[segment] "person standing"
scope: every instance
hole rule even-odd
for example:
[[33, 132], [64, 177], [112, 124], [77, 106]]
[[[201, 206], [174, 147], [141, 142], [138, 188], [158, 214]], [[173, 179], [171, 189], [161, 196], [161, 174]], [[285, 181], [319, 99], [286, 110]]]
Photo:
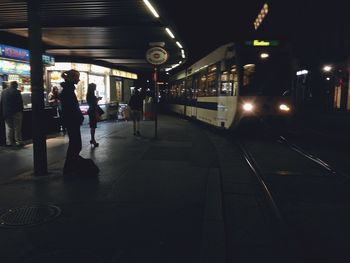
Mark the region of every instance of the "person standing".
[[81, 158], [79, 154], [82, 148], [82, 143], [80, 127], [84, 120], [83, 114], [81, 112], [77, 98], [75, 92], [75, 86], [79, 81], [80, 73], [75, 70], [70, 70], [62, 73], [61, 77], [65, 80], [61, 84], [62, 88], [59, 98], [61, 102], [62, 117], [62, 121], [67, 131], [69, 139], [69, 143], [67, 151], [66, 158], [63, 170], [63, 174], [68, 175], [66, 174], [77, 173], [79, 168], [78, 164]]
[[95, 137], [95, 131], [97, 127], [97, 121], [98, 121], [97, 117], [99, 113], [98, 112], [98, 102], [101, 98], [95, 96], [96, 84], [94, 83], [90, 83], [89, 85], [88, 83], [88, 88], [87, 93], [86, 100], [89, 106], [88, 113], [89, 118], [90, 134], [91, 135], [90, 144], [94, 146], [94, 147], [98, 147], [99, 143], [96, 142]]
[[23, 146], [22, 139], [22, 129], [23, 107], [23, 101], [21, 93], [18, 89], [18, 85], [17, 81], [10, 82], [10, 86], [2, 91], [0, 103], [1, 113], [2, 119], [3, 117], [5, 121], [6, 131], [6, 146]]
[[58, 122], [60, 130], [61, 131], [65, 132], [65, 129], [62, 123], [61, 116], [62, 115], [60, 102], [59, 95], [59, 90], [57, 86], [53, 86], [49, 94], [48, 95], [48, 104], [56, 109], [56, 117], [58, 118]]
[[59, 103], [60, 103], [59, 99], [59, 95], [58, 88], [57, 86], [53, 86], [51, 89], [50, 93], [48, 95], [48, 104], [51, 106], [58, 107]]
[[140, 136], [140, 121], [142, 114], [143, 103], [143, 99], [140, 94], [139, 90], [136, 88], [135, 87], [134, 92], [130, 99], [128, 104], [131, 110], [131, 118], [133, 121], [133, 132], [134, 136]]

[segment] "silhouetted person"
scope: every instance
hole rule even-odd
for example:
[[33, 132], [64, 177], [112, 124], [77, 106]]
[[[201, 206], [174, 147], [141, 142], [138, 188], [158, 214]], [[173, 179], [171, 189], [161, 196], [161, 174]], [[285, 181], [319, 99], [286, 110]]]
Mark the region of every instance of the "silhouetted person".
[[95, 137], [95, 130], [97, 127], [97, 123], [99, 114], [98, 109], [98, 102], [101, 98], [102, 97], [97, 97], [95, 96], [96, 84], [91, 82], [88, 86], [86, 100], [89, 106], [88, 113], [89, 118], [90, 134], [91, 135], [90, 144], [94, 146], [94, 147], [98, 147], [99, 143], [96, 142]]
[[21, 93], [18, 89], [18, 84], [16, 81], [12, 81], [9, 87], [4, 89], [1, 94], [0, 107], [1, 115], [3, 119], [4, 117], [6, 129], [6, 146], [23, 146], [22, 139], [22, 131], [21, 133], [22, 128], [23, 108], [23, 101]]
[[64, 166], [63, 173], [64, 174], [76, 173], [79, 168], [78, 164], [80, 159], [81, 158], [79, 154], [82, 148], [82, 144], [80, 127], [84, 120], [83, 114], [81, 112], [77, 98], [75, 92], [75, 86], [79, 81], [80, 73], [75, 70], [70, 70], [62, 73], [62, 78], [66, 81], [61, 83], [62, 91], [59, 97], [61, 102], [62, 112], [62, 120], [65, 127], [66, 127], [69, 138], [69, 145], [67, 151], [66, 158]]
[[142, 98], [140, 93], [136, 87], [133, 94], [131, 97], [128, 104], [131, 110], [131, 118], [133, 121], [133, 134], [139, 136], [140, 136], [140, 121], [142, 113], [143, 103], [143, 98]]

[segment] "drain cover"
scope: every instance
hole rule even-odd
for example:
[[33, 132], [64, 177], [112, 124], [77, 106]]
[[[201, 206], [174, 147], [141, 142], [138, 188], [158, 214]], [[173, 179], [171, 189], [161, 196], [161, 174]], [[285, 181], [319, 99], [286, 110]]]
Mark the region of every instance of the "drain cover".
[[10, 209], [0, 216], [0, 227], [23, 227], [32, 226], [44, 223], [52, 220], [60, 215], [61, 210], [57, 206], [49, 205], [37, 205], [35, 206], [30, 206]]

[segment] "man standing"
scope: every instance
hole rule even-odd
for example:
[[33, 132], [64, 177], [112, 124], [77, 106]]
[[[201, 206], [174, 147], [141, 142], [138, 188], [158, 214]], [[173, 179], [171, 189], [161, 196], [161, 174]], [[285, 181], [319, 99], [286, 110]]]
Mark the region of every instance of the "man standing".
[[0, 105], [1, 117], [4, 118], [6, 127], [6, 146], [23, 146], [22, 139], [22, 131], [21, 133], [22, 126], [23, 104], [21, 93], [18, 89], [18, 84], [16, 81], [12, 81], [9, 87], [3, 90], [1, 94]]
[[130, 107], [131, 111], [131, 117], [133, 121], [133, 126], [134, 136], [141, 136], [140, 131], [140, 120], [142, 115], [143, 103], [143, 99], [140, 94], [139, 90], [135, 87], [134, 90], [134, 92], [129, 101], [128, 106]]

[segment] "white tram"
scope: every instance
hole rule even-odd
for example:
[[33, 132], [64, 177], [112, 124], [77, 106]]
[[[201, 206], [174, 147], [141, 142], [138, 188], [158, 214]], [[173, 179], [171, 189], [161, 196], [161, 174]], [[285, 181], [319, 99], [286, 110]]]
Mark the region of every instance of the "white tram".
[[220, 47], [188, 68], [171, 77], [166, 97], [166, 104], [169, 110], [215, 126], [227, 129], [234, 128], [245, 118], [284, 117], [290, 116], [293, 111], [291, 96], [293, 75], [291, 59], [289, 49], [275, 41], [259, 41], [255, 40], [242, 43], [230, 43]]

